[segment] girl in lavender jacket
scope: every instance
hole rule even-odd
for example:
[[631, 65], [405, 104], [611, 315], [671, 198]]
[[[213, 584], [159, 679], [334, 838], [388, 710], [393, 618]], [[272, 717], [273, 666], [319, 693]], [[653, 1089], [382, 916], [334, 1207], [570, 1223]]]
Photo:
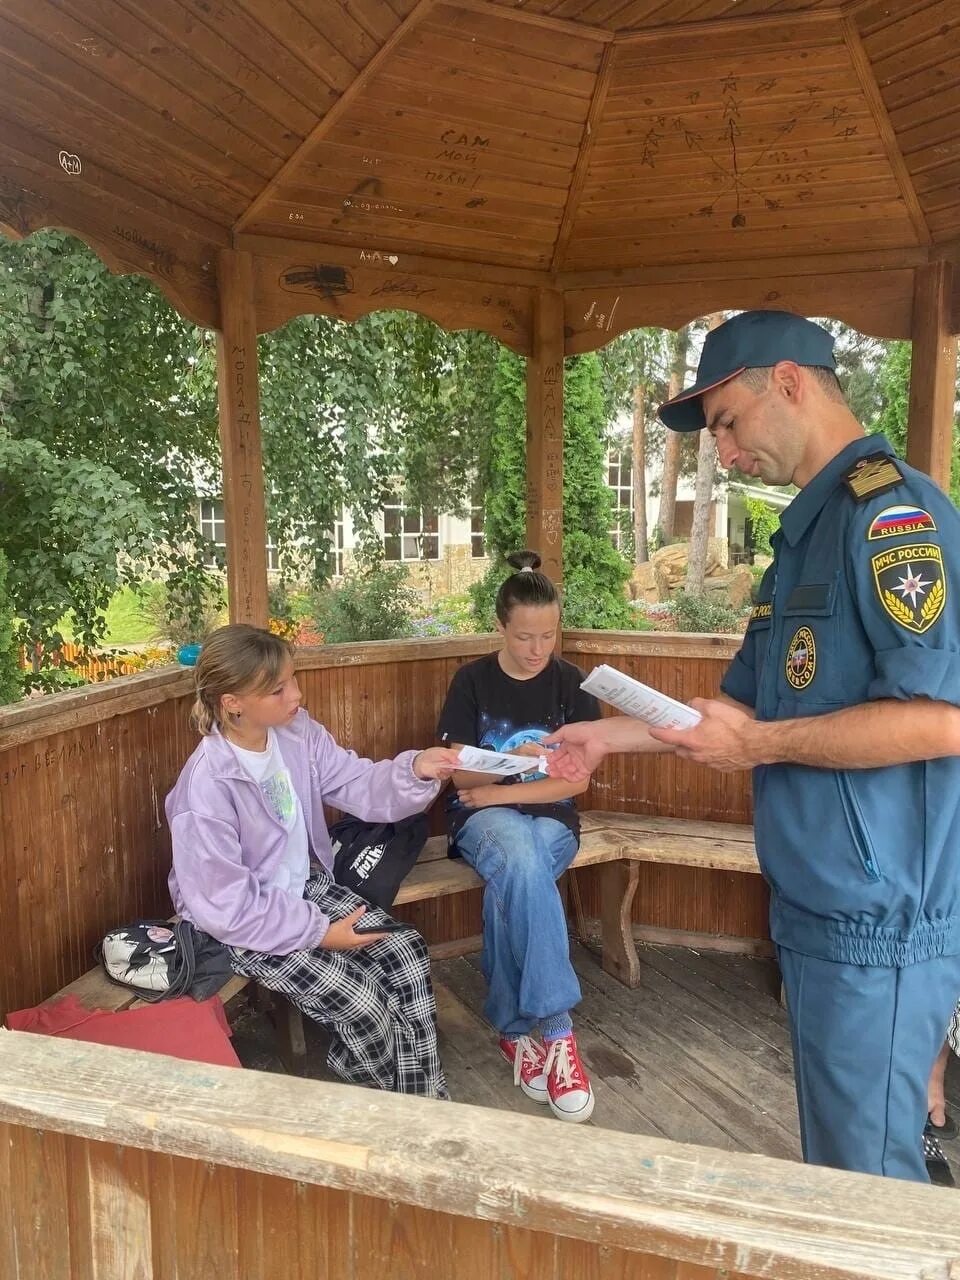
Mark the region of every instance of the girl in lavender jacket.
[[426, 808], [456, 764], [456, 752], [440, 748], [403, 752], [394, 759], [374, 763], [338, 746], [329, 733], [303, 710], [289, 643], [264, 630], [239, 623], [217, 629], [204, 644], [197, 666], [193, 723], [203, 736], [165, 802], [174, 847], [170, 887], [175, 910], [228, 948], [233, 970], [283, 995], [332, 1033], [328, 1064], [344, 1081], [439, 1098], [448, 1096], [437, 1047], [435, 1007], [426, 946], [416, 931], [358, 932], [354, 926], [383, 924], [389, 916], [333, 882], [333, 857], [323, 809], [326, 803], [370, 821], [394, 821]]

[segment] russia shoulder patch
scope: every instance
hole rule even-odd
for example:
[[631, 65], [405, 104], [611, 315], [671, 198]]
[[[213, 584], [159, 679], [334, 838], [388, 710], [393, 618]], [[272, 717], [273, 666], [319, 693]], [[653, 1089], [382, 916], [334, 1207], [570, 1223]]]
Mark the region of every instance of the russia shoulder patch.
[[878, 452], [859, 459], [855, 466], [844, 475], [844, 483], [856, 501], [861, 502], [872, 496], [890, 489], [901, 483], [904, 478], [895, 460], [889, 454]]
[[932, 515], [924, 509], [908, 505], [896, 505], [884, 509], [873, 519], [867, 534], [867, 539], [872, 541], [900, 535], [909, 535], [934, 531], [937, 527]]

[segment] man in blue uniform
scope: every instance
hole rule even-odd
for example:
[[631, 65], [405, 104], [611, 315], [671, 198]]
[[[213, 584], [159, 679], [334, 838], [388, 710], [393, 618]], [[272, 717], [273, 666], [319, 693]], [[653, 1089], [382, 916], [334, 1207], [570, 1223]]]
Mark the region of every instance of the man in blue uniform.
[[755, 843], [771, 893], [771, 926], [788, 998], [804, 1156], [809, 1162], [926, 1182], [921, 1136], [927, 1116], [927, 1082], [960, 990], [960, 579], [960, 514], [929, 477], [899, 461], [883, 437], [867, 437], [846, 404], [836, 378], [832, 337], [820, 327], [788, 312], [741, 313], [706, 336], [695, 385], [659, 409], [672, 430], [710, 429], [722, 464], [773, 485], [796, 484], [801, 490], [784, 512], [741, 650], [722, 679], [722, 699], [693, 702], [704, 718], [692, 730], [652, 730], [626, 717], [566, 727], [553, 737], [563, 745], [550, 772], [591, 770], [608, 751], [665, 749], [720, 770], [754, 769]]

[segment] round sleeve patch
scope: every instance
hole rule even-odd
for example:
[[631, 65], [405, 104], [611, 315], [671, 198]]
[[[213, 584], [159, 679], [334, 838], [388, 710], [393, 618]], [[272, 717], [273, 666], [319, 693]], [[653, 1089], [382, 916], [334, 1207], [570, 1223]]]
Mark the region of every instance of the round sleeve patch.
[[810, 628], [802, 625], [795, 633], [788, 646], [785, 663], [785, 675], [788, 682], [795, 689], [802, 690], [808, 687], [816, 673], [817, 658], [815, 638]]
[[872, 555], [871, 562], [875, 586], [879, 601], [885, 612], [899, 625], [920, 635], [930, 629], [942, 614], [946, 601], [946, 583], [941, 548], [933, 543], [914, 543]]

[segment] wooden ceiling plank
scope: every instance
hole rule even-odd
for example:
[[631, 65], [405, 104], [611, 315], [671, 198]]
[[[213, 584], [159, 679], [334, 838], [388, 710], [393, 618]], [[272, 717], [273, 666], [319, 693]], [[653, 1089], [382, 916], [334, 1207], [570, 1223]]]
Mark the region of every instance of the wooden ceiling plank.
[[361, 26], [371, 38], [377, 48], [389, 38], [401, 20], [391, 8], [381, 0], [342, 0], [343, 6], [357, 24]]
[[529, 117], [545, 118], [581, 129], [590, 99], [556, 90], [547, 90], [531, 85], [514, 81], [505, 73], [499, 75], [492, 64], [486, 72], [475, 66], [468, 73], [453, 67], [423, 62], [398, 51], [369, 90], [375, 93], [377, 86], [387, 83], [403, 86], [405, 93], [449, 94], [451, 103], [455, 100], [463, 103], [461, 118], [469, 120], [470, 104], [486, 100], [507, 114], [522, 113], [524, 119]]
[[[271, 172], [290, 145], [283, 141], [285, 131], [277, 122], [264, 118], [255, 106], [237, 100], [234, 111], [226, 102], [234, 87], [209, 76], [202, 66], [113, 0], [71, 0], [69, 13], [45, 0], [6, 0], [3, 16], [47, 46], [65, 56], [76, 69], [65, 71], [65, 82], [74, 85], [91, 74], [151, 112], [162, 125], [171, 119], [194, 134], [202, 145], [244, 158], [245, 166], [260, 177]], [[254, 124], [252, 133], [245, 125]], [[265, 131], [268, 141], [260, 140]]]
[[[350, 5], [338, 0], [290, 0], [291, 8], [296, 9], [303, 20], [307, 22], [351, 64], [355, 71], [362, 69], [376, 53], [383, 40], [374, 38], [352, 12]], [[400, 23], [394, 20], [385, 38], [389, 37]]]
[[931, 0], [899, 0], [895, 6], [888, 0], [849, 0], [844, 9], [844, 16], [855, 17], [861, 34], [866, 37], [881, 29], [891, 26], [900, 19], [920, 12], [929, 6]]
[[898, 140], [902, 140], [904, 150], [916, 145], [916, 137], [925, 133], [933, 138], [944, 134], [948, 136], [955, 131], [957, 114], [960, 109], [960, 82], [952, 88], [944, 88], [935, 93], [930, 93], [908, 106], [888, 112]]
[[[547, 188], [513, 179], [497, 177], [496, 171], [471, 173], [471, 182], [453, 184], [443, 181], [430, 181], [421, 167], [396, 161], [389, 165], [378, 167], [377, 173], [382, 186], [378, 198], [400, 203], [404, 201], [433, 200], [443, 204], [459, 203], [474, 208], [485, 207], [483, 201], [505, 201], [514, 203], [530, 217], [560, 220], [564, 204], [564, 192], [556, 188]], [[295, 189], [337, 191], [340, 195], [356, 183], [356, 170], [332, 164], [305, 164], [296, 176], [296, 181], [277, 190], [280, 196]]]
[[[467, 260], [459, 261], [406, 252], [402, 266], [404, 270], [438, 277], [486, 282], [500, 282], [520, 286], [538, 286], [544, 284], [544, 273], [521, 268], [499, 267]], [[352, 266], [360, 262], [360, 252], [367, 253], [367, 246], [348, 245], [341, 242], [310, 242], [284, 237], [269, 237], [241, 233], [236, 239], [236, 247], [261, 255], [287, 259], [294, 252], [307, 262]]]
[[[549, 253], [522, 252], [512, 248], [502, 249], [474, 244], [465, 244], [462, 236], [450, 235], [445, 227], [429, 240], [430, 256], [447, 258], [457, 262], [464, 260], [510, 267], [547, 268], [549, 261]], [[318, 230], [328, 242], [349, 245], [358, 252], [396, 253], [402, 263], [408, 254], [422, 255], [425, 246], [422, 236], [422, 228], [413, 226], [409, 235], [392, 229], [390, 237], [370, 233], [356, 234], [322, 228]], [[255, 236], [289, 236], [289, 225], [281, 220], [271, 222], [267, 211], [251, 234]], [[304, 243], [309, 247], [316, 237], [316, 232], [308, 228], [305, 233]], [[299, 224], [292, 230], [299, 231]]]
[[6, 176], [0, 180], [0, 223], [16, 236], [25, 236], [40, 228], [56, 226], [76, 235], [90, 245], [112, 271], [132, 272], [148, 276], [184, 315], [196, 323], [208, 327], [216, 326], [218, 310], [212, 267], [213, 246], [173, 234], [169, 225], [153, 221], [143, 210], [130, 207], [113, 196], [77, 186], [72, 191], [66, 205], [55, 179], [39, 171], [42, 167], [22, 159], [0, 139], [0, 162]]
[[589, 101], [596, 79], [594, 72], [565, 67], [554, 61], [548, 61], [524, 52], [514, 52], [495, 48], [481, 42], [438, 33], [422, 26], [406, 38], [399, 52], [406, 58], [422, 59], [429, 65], [455, 69], [487, 79], [492, 78], [551, 92], [555, 92]]
[[311, 181], [324, 167], [425, 181], [440, 182], [459, 188], [495, 182], [494, 190], [523, 192], [535, 203], [553, 205], [565, 203], [570, 169], [530, 163], [525, 159], [498, 152], [494, 161], [480, 154], [454, 150], [439, 164], [436, 139], [394, 135], [388, 139], [372, 131], [350, 127], [317, 144], [309, 161], [303, 162], [295, 175]]
[[[638, 190], [631, 201], [625, 194], [621, 200], [584, 203], [580, 207], [581, 224], [585, 226], [633, 219], [639, 228], [651, 217], [669, 216], [672, 211], [679, 217], [707, 217], [700, 212], [711, 197], [716, 195], [716, 189], [708, 187], [684, 194], [683, 201], [678, 201], [675, 193], [653, 187], [649, 196]], [[784, 188], [777, 188], [777, 212], [784, 214], [794, 209], [823, 210], [854, 204], [869, 206], [871, 202], [896, 203], [900, 197], [895, 179], [888, 173], [870, 181], [861, 180], [846, 182], [839, 180], [831, 184], [823, 184], [791, 190]], [[741, 206], [749, 219], [750, 209], [765, 207], [755, 196]]]
[[507, 9], [488, 0], [454, 0], [456, 7], [499, 16], [509, 13], [511, 20], [547, 31], [603, 43], [609, 43], [615, 38], [612, 31], [584, 23], [564, 21], [526, 9]]
[[587, 179], [596, 131], [605, 109], [613, 62], [614, 45], [608, 45], [604, 51], [586, 121], [578, 159], [571, 180], [568, 197], [554, 247], [551, 265], [553, 271], [560, 270], [577, 215], [579, 205]]
[[[226, 92], [225, 109], [248, 121], [246, 127], [281, 155], [286, 155], [292, 147], [315, 123], [316, 111], [307, 109], [280, 81], [280, 69], [269, 72], [227, 41], [222, 34], [194, 16], [181, 0], [166, 0], [161, 12], [153, 0], [123, 0], [124, 7], [184, 55], [182, 75], [187, 76], [192, 62], [201, 67], [212, 80], [222, 82]], [[333, 91], [318, 81], [315, 85], [335, 99]], [[196, 80], [192, 78], [181, 86], [187, 88]], [[172, 68], [172, 59], [167, 59], [168, 68]]]
[[[391, 68], [385, 68], [377, 77], [371, 91], [389, 89], [390, 110], [406, 109], [437, 118], [441, 125], [466, 133], [476, 130], [487, 135], [502, 130], [531, 139], [531, 151], [541, 142], [554, 142], [577, 149], [582, 131], [582, 122], [509, 107], [485, 98], [477, 98], [432, 88], [395, 77]], [[486, 145], [492, 145], [492, 135]]]
[[960, 134], [955, 130], [952, 137], [935, 139], [928, 143], [918, 146], [916, 150], [905, 150], [905, 155], [912, 174], [928, 173], [954, 161], [960, 156]]
[[576, 240], [571, 243], [567, 271], [618, 266], [623, 267], [713, 260], [726, 254], [731, 259], [768, 257], [778, 261], [787, 247], [793, 255], [853, 252], [867, 240], [877, 249], [901, 247], [907, 237], [913, 235], [912, 225], [907, 217], [896, 221], [858, 222], [798, 229], [792, 235], [788, 246], [781, 228], [705, 237], [692, 244], [688, 236], [669, 236], [661, 234], [641, 239], [593, 242], [588, 245]]
[[[423, 22], [423, 30], [435, 34], [457, 37], [467, 42], [475, 41], [487, 47], [510, 53], [524, 53], [530, 49], [530, 27], [517, 21], [496, 6], [475, 10], [440, 1]], [[595, 76], [604, 44], [599, 42], [585, 41], [569, 30], [556, 32], [540, 27], [537, 32], [535, 51], [538, 59]]]
[[[167, 235], [194, 237], [197, 241], [224, 246], [229, 243], [229, 234], [221, 224], [197, 214], [172, 198], [172, 193], [160, 194], [140, 186], [131, 180], [128, 173], [119, 174], [92, 161], [87, 161], [79, 174], [69, 177], [70, 186], [80, 186], [92, 199], [111, 198], [148, 213], [151, 218], [167, 224]], [[52, 189], [63, 192], [64, 178], [63, 171], [42, 158], [49, 145], [48, 141], [34, 131], [19, 124], [10, 118], [0, 119], [0, 137], [17, 164], [26, 168], [32, 176], [44, 178]]]
[[3, 63], [0, 52], [0, 111], [48, 141], [45, 158], [56, 176], [61, 151], [77, 157], [82, 165], [84, 158], [126, 176], [143, 189], [161, 196], [176, 192], [179, 203], [216, 223], [227, 216], [231, 207], [242, 207], [246, 198], [179, 154], [157, 148], [154, 139], [115, 120], [110, 140], [104, 139], [104, 116], [91, 111], [80, 102], [48, 88], [37, 79], [30, 80]]
[[[556, 276], [558, 286], [565, 290], [594, 288], [610, 285], [678, 284], [699, 279], [765, 279], [771, 274], [770, 258], [744, 259], [704, 261], [683, 265], [630, 267], [577, 272], [563, 271]], [[930, 260], [930, 250], [915, 244], [892, 250], [861, 250], [854, 252], [805, 255], [779, 255], [775, 264], [778, 275], [838, 275], [863, 271], [882, 272], [913, 268]]]
[[[296, 118], [297, 133], [306, 133], [312, 128], [318, 115], [337, 99], [337, 91], [312, 71], [269, 31], [263, 28], [236, 3], [229, 10], [229, 22], [225, 21], [227, 10], [206, 0], [165, 0], [165, 4], [175, 3], [195, 25], [190, 37], [199, 47], [208, 42], [207, 32], [222, 40], [242, 60], [240, 72], [236, 78], [237, 87], [269, 81], [298, 102], [309, 118], [305, 125], [299, 113]], [[285, 112], [281, 118], [293, 124], [295, 118]], [[148, 4], [151, 0], [137, 0], [137, 4]]]
[[344, 211], [338, 196], [330, 196], [324, 204], [319, 200], [311, 205], [297, 205], [275, 198], [265, 212], [265, 216], [281, 215], [281, 220], [289, 221], [288, 212], [295, 211], [304, 216], [295, 220], [297, 228], [314, 227], [323, 235], [333, 231], [360, 236], [390, 236], [395, 229], [405, 235], [411, 230], [421, 244], [427, 244], [435, 233], [446, 230], [459, 237], [464, 246], [494, 244], [500, 247], [511, 243], [528, 252], [542, 253], [544, 245], [553, 246], [556, 225], [504, 219], [502, 226], [492, 225], [471, 211], [449, 211], [440, 207], [405, 209], [398, 207], [396, 212], [352, 208]]
[[[715, 63], [718, 58], [738, 58], [737, 66], [723, 68], [721, 74], [739, 70], [739, 58], [748, 60], [763, 54], [787, 54], [808, 50], [808, 57], [829, 56], [830, 49], [843, 44], [843, 37], [838, 15], [822, 12], [806, 16], [804, 22], [794, 22], [773, 14], [769, 19], [752, 18], [741, 21], [731, 18], [712, 23], [692, 24], [689, 29], [665, 28], [617, 36], [617, 66], [646, 66], [685, 60], [705, 60]], [[749, 50], [744, 50], [744, 35], [749, 35]], [[710, 41], [706, 48], [699, 40], [701, 36]], [[771, 73], [776, 73], [776, 66], [770, 66]]]
[[324, 137], [341, 118], [376, 75], [403, 37], [434, 4], [436, 0], [420, 0], [404, 22], [400, 24], [363, 71], [355, 77], [339, 98], [274, 176], [263, 188], [236, 222], [234, 229], [236, 233], [249, 227], [277, 187], [294, 173], [298, 163], [308, 155], [312, 144]]
[[258, 25], [268, 31], [315, 75], [342, 94], [355, 77], [359, 68], [347, 58], [303, 16], [290, 0], [235, 0]]
[[[946, 38], [960, 23], [960, 15], [953, 0], [937, 0], [927, 4], [921, 9], [907, 13], [898, 8], [896, 21], [868, 35], [861, 35], [864, 46], [872, 61], [893, 57], [901, 51], [908, 50], [920, 40]], [[859, 27], [856, 19], [848, 18], [855, 26]]]
[[278, 191], [274, 199], [280, 204], [310, 211], [326, 210], [338, 214], [336, 225], [349, 226], [357, 213], [369, 213], [386, 221], [396, 216], [421, 221], [426, 225], [438, 221], [496, 231], [505, 235], [529, 233], [532, 238], [554, 239], [562, 213], [531, 206], [522, 201], [510, 201], [494, 197], [464, 198], [464, 193], [410, 191], [404, 196], [400, 184], [384, 189], [381, 196], [371, 200], [344, 201], [341, 187], [292, 186]]
[[256, 188], [263, 177], [174, 120], [165, 120], [160, 110], [132, 98], [126, 90], [116, 87], [87, 66], [78, 64], [64, 54], [0, 16], [0, 60], [11, 68], [6, 79], [16, 82], [21, 93], [43, 99], [47, 110], [50, 129], [74, 130], [77, 112], [89, 113], [94, 135], [103, 137], [102, 118], [113, 122], [116, 132], [138, 133], [148, 146], [172, 153], [176, 152], [203, 171], [216, 176], [225, 184], [242, 193]]
[[500, 157], [529, 163], [532, 175], [539, 169], [554, 168], [563, 186], [567, 184], [578, 154], [576, 146], [540, 140], [534, 146], [523, 132], [510, 129], [499, 129], [496, 149], [474, 143], [475, 131], [466, 133], [462, 127], [451, 125], [448, 118], [431, 114], [413, 107], [393, 105], [385, 117], [374, 104], [359, 102], [352, 107], [348, 116], [330, 129], [329, 140], [342, 142], [351, 137], [353, 130], [372, 132], [381, 139], [381, 144], [402, 150], [404, 146], [430, 146], [435, 167], [473, 167], [472, 155], [477, 157], [476, 164], [493, 164]]

